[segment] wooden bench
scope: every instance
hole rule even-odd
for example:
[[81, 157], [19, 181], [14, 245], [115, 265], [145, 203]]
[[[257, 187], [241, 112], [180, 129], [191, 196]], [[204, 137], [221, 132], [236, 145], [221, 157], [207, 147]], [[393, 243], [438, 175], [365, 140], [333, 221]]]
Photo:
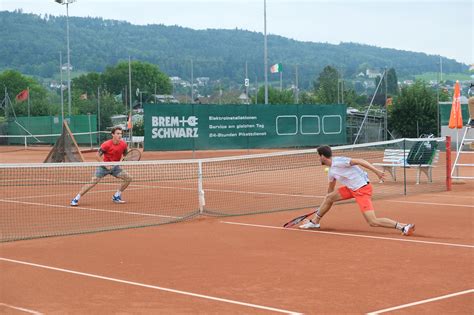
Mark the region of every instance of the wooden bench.
[[437, 163], [439, 159], [439, 150], [436, 150], [433, 158], [431, 164], [409, 164], [405, 162], [409, 154], [410, 150], [396, 149], [385, 149], [383, 159], [383, 163], [373, 163], [373, 165], [383, 167], [383, 171], [388, 171], [391, 175], [394, 181], [397, 181], [396, 174], [396, 169], [400, 167], [410, 169], [417, 169], [416, 184], [420, 184], [420, 175], [422, 172], [428, 177], [428, 182], [432, 183], [432, 168], [434, 168]]

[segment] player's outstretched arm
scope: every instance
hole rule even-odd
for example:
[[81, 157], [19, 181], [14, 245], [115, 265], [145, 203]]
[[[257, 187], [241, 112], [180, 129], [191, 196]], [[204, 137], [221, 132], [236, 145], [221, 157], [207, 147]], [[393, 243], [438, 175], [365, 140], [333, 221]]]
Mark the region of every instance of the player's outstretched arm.
[[365, 160], [361, 159], [351, 159], [351, 165], [358, 165], [370, 170], [376, 174], [380, 180], [384, 180], [385, 176], [384, 172], [378, 169], [370, 163]]

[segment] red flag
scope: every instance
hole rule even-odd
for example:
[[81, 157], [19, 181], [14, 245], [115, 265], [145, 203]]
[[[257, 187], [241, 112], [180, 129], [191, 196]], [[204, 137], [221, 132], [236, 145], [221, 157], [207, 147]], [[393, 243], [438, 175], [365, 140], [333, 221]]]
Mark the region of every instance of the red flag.
[[454, 90], [452, 106], [450, 115], [449, 124], [449, 128], [451, 129], [455, 129], [453, 128], [459, 129], [463, 128], [463, 124], [461, 108], [460, 99], [460, 88], [459, 81], [456, 81]]
[[127, 123], [127, 127], [128, 129], [132, 129], [132, 118], [130, 114], [129, 115], [128, 121]]
[[16, 95], [16, 101], [21, 102], [27, 100], [29, 96], [28, 90], [26, 89], [20, 92], [20, 93]]

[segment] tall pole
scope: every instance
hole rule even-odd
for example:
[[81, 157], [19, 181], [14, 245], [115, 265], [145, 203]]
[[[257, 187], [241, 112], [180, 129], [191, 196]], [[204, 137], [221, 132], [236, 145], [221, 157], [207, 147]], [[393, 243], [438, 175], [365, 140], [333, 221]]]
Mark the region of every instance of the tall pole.
[[267, 31], [266, 12], [266, 0], [264, 0], [264, 70], [265, 90], [265, 104], [268, 104], [268, 60], [267, 41]]
[[194, 101], [194, 95], [193, 80], [194, 82], [193, 75], [193, 60], [191, 60], [191, 102], [193, 105]]
[[440, 110], [439, 105], [440, 99], [439, 92], [440, 82], [439, 71], [437, 74], [436, 95], [437, 95], [437, 132], [438, 133], [436, 133], [439, 138], [440, 135]]
[[67, 16], [66, 20], [67, 24], [67, 69], [68, 89], [68, 114], [70, 118], [71, 116], [71, 87], [70, 70], [71, 66], [70, 59], [70, 52], [69, 35], [69, 31], [68, 12], [68, 8], [69, 2], [66, 2], [66, 6]]
[[63, 82], [63, 78], [62, 65], [63, 67], [62, 58], [62, 53], [60, 50], [60, 87], [61, 105], [61, 114], [62, 124], [64, 121], [64, 103]]
[[282, 92], [282, 73], [283, 73], [281, 70], [280, 75], [280, 92]]
[[133, 107], [132, 102], [132, 93], [131, 74], [131, 58], [129, 55], [129, 97], [130, 107], [129, 118], [131, 121], [131, 127], [129, 131], [130, 138], [130, 142], [132, 145], [133, 147], [133, 124], [132, 111]]
[[27, 108], [28, 106], [28, 130], [30, 127], [30, 91], [29, 87], [27, 87], [28, 97], [27, 102], [28, 100], [27, 106], [28, 104]]
[[443, 73], [442, 66], [442, 59], [440, 55], [440, 81], [442, 81], [442, 71]]
[[[100, 114], [100, 87], [98, 87], [97, 90], [97, 99], [98, 105], [97, 114], [98, 130], [96, 131], [101, 131]], [[100, 137], [100, 134], [99, 135]]]
[[258, 83], [258, 78], [256, 74], [255, 79], [255, 84], [256, 88], [255, 97], [255, 104], [259, 103], [258, 102], [258, 92], [259, 88]]
[[245, 65], [245, 77], [246, 81], [245, 88], [247, 100], [246, 101], [248, 105], [249, 103], [249, 90], [248, 73], [248, 63], [246, 60]]
[[299, 102], [299, 98], [298, 81], [298, 65], [295, 65], [295, 101], [297, 105]]
[[388, 83], [388, 78], [387, 71], [386, 67], [384, 72], [385, 84], [385, 107], [384, 126], [385, 131], [384, 135], [384, 139], [385, 141], [388, 140], [388, 120], [387, 122], [388, 116], [388, 110], [387, 101]]

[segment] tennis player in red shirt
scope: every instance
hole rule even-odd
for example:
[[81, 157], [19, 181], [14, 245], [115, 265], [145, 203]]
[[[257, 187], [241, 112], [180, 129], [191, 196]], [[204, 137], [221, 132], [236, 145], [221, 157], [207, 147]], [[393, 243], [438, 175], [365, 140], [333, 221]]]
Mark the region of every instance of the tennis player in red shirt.
[[[123, 180], [123, 182], [115, 194], [113, 195], [112, 200], [115, 203], [126, 203], [121, 198], [121, 194], [129, 185], [132, 179], [129, 174], [118, 165], [112, 166], [98, 166], [90, 184], [84, 185], [81, 190], [74, 199], [70, 203], [71, 206], [78, 206], [79, 200], [103, 178], [108, 175], [110, 175]], [[122, 140], [122, 129], [119, 127], [114, 127], [111, 132], [113, 138], [104, 142], [98, 151], [96, 158], [99, 162], [112, 162], [121, 161], [123, 156], [125, 156], [128, 152], [128, 147], [125, 141]]]

